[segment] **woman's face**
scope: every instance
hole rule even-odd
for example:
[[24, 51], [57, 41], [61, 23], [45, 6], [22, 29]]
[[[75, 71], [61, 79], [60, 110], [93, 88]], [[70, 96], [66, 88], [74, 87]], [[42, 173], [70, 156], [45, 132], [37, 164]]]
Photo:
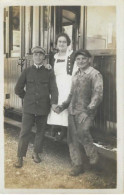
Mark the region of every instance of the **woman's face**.
[[66, 51], [67, 49], [67, 41], [65, 37], [61, 36], [60, 38], [59, 36], [57, 43], [57, 47], [59, 50], [60, 51]]
[[77, 54], [76, 61], [78, 68], [82, 69], [86, 69], [89, 65], [89, 58], [84, 56], [80, 54], [78, 56]]

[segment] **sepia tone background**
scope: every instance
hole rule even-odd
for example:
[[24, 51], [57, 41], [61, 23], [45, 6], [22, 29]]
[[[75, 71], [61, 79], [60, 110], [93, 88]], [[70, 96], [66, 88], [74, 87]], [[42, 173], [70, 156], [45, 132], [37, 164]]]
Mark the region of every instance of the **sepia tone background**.
[[[72, 41], [71, 48], [75, 50], [79, 48], [89, 49], [93, 57], [92, 58], [93, 66], [99, 70], [102, 73], [104, 81], [104, 97], [103, 102], [100, 107], [92, 131], [94, 142], [97, 146], [100, 153], [104, 159], [109, 159], [102, 164], [106, 164], [107, 161], [111, 162], [110, 169], [114, 170], [114, 174], [111, 178], [111, 170], [108, 177], [105, 173], [106, 180], [103, 179], [103, 174], [99, 177], [104, 180], [100, 183], [95, 183], [92, 185], [95, 176], [88, 175], [92, 183], [86, 182], [84, 186], [82, 182], [85, 176], [82, 176], [81, 181], [81, 186], [76, 184], [71, 186], [73, 188], [83, 188], [81, 189], [89, 188], [93, 189], [100, 188], [116, 188], [116, 163], [117, 133], [117, 116], [116, 105], [117, 101], [116, 74], [116, 60], [117, 62], [116, 53], [116, 6], [20, 6], [6, 6], [4, 9], [4, 72], [4, 95], [5, 117], [5, 124], [14, 125], [12, 129], [5, 126], [5, 176], [9, 174], [10, 177], [5, 177], [5, 183], [7, 188], [18, 188], [18, 184], [12, 185], [16, 175], [10, 175], [14, 171], [11, 170], [14, 158], [16, 154], [17, 143], [16, 139], [21, 121], [21, 116], [22, 102], [14, 95], [13, 90], [15, 84], [22, 70], [32, 63], [31, 48], [36, 45], [41, 45], [46, 49], [48, 58], [46, 60], [48, 63], [50, 58], [51, 53], [55, 51], [55, 40], [56, 34], [63, 31], [68, 33]], [[65, 150], [65, 156], [67, 152], [67, 161], [68, 169], [70, 165], [68, 157], [68, 149], [64, 144]], [[68, 187], [61, 186], [61, 179], [59, 185], [55, 187], [53, 184], [53, 188], [63, 189]], [[49, 128], [46, 136], [51, 138], [51, 132]], [[19, 172], [17, 175], [21, 174], [22, 178], [25, 178], [25, 174]], [[63, 152], [60, 142], [59, 146], [61, 154]], [[22, 184], [21, 188], [26, 188], [25, 184]], [[31, 188], [30, 181], [27, 187]], [[19, 128], [15, 131], [15, 126]], [[39, 188], [39, 184], [34, 187]], [[65, 170], [66, 177], [68, 173]], [[57, 173], [60, 175], [61, 170]], [[54, 150], [55, 150], [53, 142], [52, 142]], [[30, 162], [30, 158], [26, 161]], [[61, 159], [63, 162], [63, 155]], [[99, 180], [98, 176], [96, 180]], [[41, 187], [43, 189], [45, 185]], [[46, 154], [44, 150], [44, 155]], [[88, 178], [86, 174], [86, 179]], [[77, 177], [77, 182], [79, 181]]]

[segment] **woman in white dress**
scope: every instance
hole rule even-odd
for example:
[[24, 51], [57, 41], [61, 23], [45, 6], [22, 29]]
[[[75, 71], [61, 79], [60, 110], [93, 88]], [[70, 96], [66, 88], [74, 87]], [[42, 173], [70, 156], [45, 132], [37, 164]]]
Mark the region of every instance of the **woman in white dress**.
[[[54, 56], [53, 62], [54, 60], [53, 67], [56, 78], [56, 81], [58, 89], [59, 94], [58, 101], [58, 105], [61, 105], [67, 98], [69, 94], [71, 86], [72, 75], [76, 71], [72, 70], [77, 68], [74, 68], [74, 53], [73, 51], [68, 49], [68, 45], [69, 46], [71, 42], [69, 36], [65, 33], [61, 33], [57, 36], [56, 41], [56, 43], [58, 51]], [[48, 116], [47, 124], [52, 125], [53, 130], [53, 134], [56, 138], [58, 140], [63, 138], [66, 133], [68, 124], [68, 111], [67, 109], [62, 112], [59, 114], [58, 114], [51, 109], [51, 110]], [[55, 136], [54, 134], [55, 132]]]

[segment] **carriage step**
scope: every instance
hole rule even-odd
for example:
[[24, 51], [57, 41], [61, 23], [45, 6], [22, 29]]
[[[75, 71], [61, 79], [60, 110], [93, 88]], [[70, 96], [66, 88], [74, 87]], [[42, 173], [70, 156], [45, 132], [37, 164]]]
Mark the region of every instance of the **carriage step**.
[[5, 124], [9, 124], [16, 127], [21, 128], [21, 122], [13, 120], [13, 119], [6, 117], [4, 117], [4, 120]]
[[114, 160], [116, 160], [117, 154], [117, 148], [111, 148], [107, 146], [102, 145], [98, 143], [94, 143], [94, 144], [97, 148], [98, 152], [107, 158]]
[[[17, 121], [13, 119], [6, 117], [4, 117], [4, 123], [18, 128], [21, 129], [21, 126], [22, 122]], [[35, 127], [35, 125], [32, 129], [32, 132], [36, 133], [34, 132], [36, 132]]]

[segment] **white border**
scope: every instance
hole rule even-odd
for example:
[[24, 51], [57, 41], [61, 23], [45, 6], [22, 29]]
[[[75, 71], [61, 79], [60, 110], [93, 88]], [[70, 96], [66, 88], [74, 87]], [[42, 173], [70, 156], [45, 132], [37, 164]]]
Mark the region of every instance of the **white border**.
[[118, 2], [117, 11], [117, 24], [116, 28], [117, 32], [117, 139], [118, 137], [117, 144], [118, 151], [117, 154], [117, 162], [118, 162], [117, 166], [118, 170], [117, 179], [117, 184], [118, 188], [122, 189], [124, 194], [124, 84], [123, 86], [124, 80], [124, 1], [119, 0]]
[[67, 0], [28, 0], [27, 2], [24, 0], [0, 0], [0, 40], [1, 38], [0, 45], [0, 80], [0, 134], [0, 193], [7, 193], [14, 194], [16, 193], [21, 194], [23, 193], [28, 194], [28, 193], [32, 194], [37, 193], [37, 194], [44, 193], [54, 194], [55, 193], [59, 194], [61, 189], [57, 190], [53, 190], [31, 189], [17, 189], [5, 189], [4, 186], [4, 145], [3, 122], [3, 110], [4, 92], [3, 88], [4, 78], [4, 74], [3, 69], [4, 65], [3, 58], [3, 11], [4, 7], [17, 5], [24, 6], [54, 5], [74, 5], [85, 6], [83, 5], [90, 6], [116, 6], [117, 12], [116, 16], [117, 20], [117, 25], [116, 29], [117, 35], [117, 109], [117, 125], [118, 149], [118, 153], [117, 158], [118, 162], [117, 167], [118, 167], [117, 180], [117, 188], [115, 189], [82, 189], [80, 190], [76, 189], [72, 191], [71, 189], [61, 190], [61, 194], [69, 193], [73, 194], [78, 193], [78, 194], [87, 193], [103, 194], [110, 193], [108, 194], [117, 193], [124, 193], [124, 86], [124, 32], [124, 0]]
[[3, 55], [3, 32], [2, 34], [3, 24], [2, 26], [3, 22], [3, 9], [0, 8], [0, 30], [1, 28], [0, 33], [0, 43], [1, 41], [0, 48], [0, 193], [2, 188], [3, 190], [4, 184], [4, 165], [3, 167], [4, 161], [4, 135], [3, 118], [3, 108], [4, 94], [4, 90], [3, 86], [4, 82], [4, 73], [3, 66], [4, 68]]

